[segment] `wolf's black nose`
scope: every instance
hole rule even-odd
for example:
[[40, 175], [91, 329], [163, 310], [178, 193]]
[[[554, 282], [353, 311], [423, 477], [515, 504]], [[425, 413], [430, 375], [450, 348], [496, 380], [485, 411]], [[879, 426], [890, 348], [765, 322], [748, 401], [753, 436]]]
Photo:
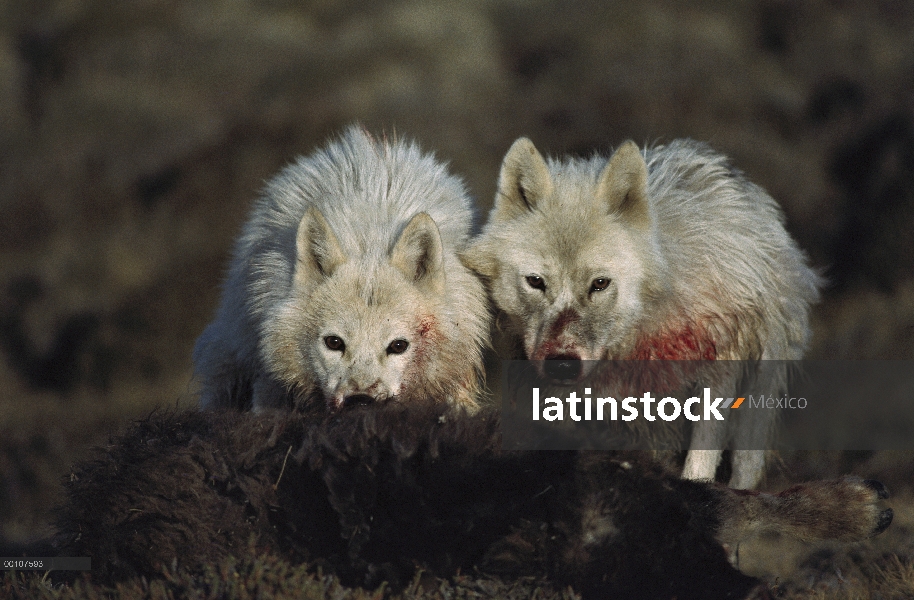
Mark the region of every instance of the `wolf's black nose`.
[[376, 400], [372, 396], [365, 394], [355, 394], [344, 397], [343, 408], [348, 408], [358, 406], [364, 406], [372, 403]]
[[574, 355], [553, 355], [546, 357], [546, 361], [544, 365], [544, 371], [546, 375], [556, 381], [561, 382], [575, 381], [579, 378], [582, 372], [582, 366], [580, 358]]

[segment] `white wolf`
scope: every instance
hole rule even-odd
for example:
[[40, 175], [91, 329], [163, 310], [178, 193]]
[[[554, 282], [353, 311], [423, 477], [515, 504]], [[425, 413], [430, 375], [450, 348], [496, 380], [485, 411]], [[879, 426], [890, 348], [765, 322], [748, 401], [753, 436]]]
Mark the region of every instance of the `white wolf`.
[[[809, 340], [808, 311], [817, 298], [820, 279], [784, 228], [782, 213], [773, 199], [705, 145], [687, 139], [640, 151], [633, 142], [626, 142], [609, 158], [544, 160], [531, 141], [521, 137], [509, 149], [501, 169], [496, 200], [485, 228], [463, 256], [465, 263], [485, 278], [516, 356], [533, 360], [553, 360], [544, 368], [558, 379], [573, 380], [584, 374], [581, 360], [616, 359], [749, 360], [801, 358]], [[727, 439], [768, 441], [775, 411], [755, 410], [751, 419], [722, 426], [704, 420], [695, 427], [684, 471], [688, 478], [713, 479]], [[762, 451], [738, 450], [733, 453], [732, 487], [754, 488], [763, 473], [765, 457]], [[785, 385], [786, 368], [769, 373], [770, 390]]]
[[483, 284], [456, 257], [468, 242], [472, 218], [471, 204], [462, 182], [417, 146], [400, 140], [376, 140], [358, 127], [348, 128], [339, 139], [284, 169], [267, 184], [236, 244], [217, 315], [199, 338], [194, 349], [195, 370], [201, 385], [201, 407], [250, 406], [255, 410], [286, 406], [321, 396], [333, 410], [348, 404], [431, 396], [473, 409], [482, 376], [481, 355], [489, 334], [489, 312]]

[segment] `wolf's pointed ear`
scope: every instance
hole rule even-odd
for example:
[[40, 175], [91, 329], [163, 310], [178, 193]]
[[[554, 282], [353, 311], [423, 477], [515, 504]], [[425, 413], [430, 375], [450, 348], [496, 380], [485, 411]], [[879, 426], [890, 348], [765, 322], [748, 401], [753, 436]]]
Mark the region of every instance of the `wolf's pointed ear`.
[[458, 256], [462, 264], [467, 268], [481, 276], [490, 279], [494, 279], [497, 275], [497, 263], [489, 249], [489, 245], [485, 240], [479, 239], [467, 246]]
[[443, 261], [443, 249], [439, 230], [435, 222], [428, 213], [423, 212], [414, 216], [404, 229], [391, 252], [390, 259], [391, 264], [398, 269], [419, 288], [434, 294], [443, 294], [445, 287], [445, 275]]
[[319, 278], [331, 276], [337, 267], [346, 261], [346, 256], [343, 252], [332, 230], [321, 212], [314, 207], [310, 207], [302, 218], [297, 231], [297, 257], [294, 278], [296, 284], [301, 285], [318, 280]]
[[552, 179], [545, 161], [529, 138], [521, 137], [514, 142], [503, 160], [498, 185], [498, 190], [492, 220], [509, 221], [534, 208], [541, 199], [551, 194], [553, 189]]
[[613, 155], [600, 176], [596, 196], [606, 202], [607, 212], [619, 214], [627, 223], [640, 228], [649, 228], [651, 220], [647, 194], [647, 167], [641, 152], [633, 141], [629, 140], [622, 144]]

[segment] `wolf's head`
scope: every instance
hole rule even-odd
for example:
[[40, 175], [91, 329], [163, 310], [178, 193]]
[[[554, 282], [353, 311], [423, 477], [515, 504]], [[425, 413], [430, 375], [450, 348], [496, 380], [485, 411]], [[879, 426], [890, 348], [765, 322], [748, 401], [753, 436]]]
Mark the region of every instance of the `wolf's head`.
[[546, 162], [529, 139], [519, 138], [512, 146], [503, 161], [495, 204], [487, 226], [463, 256], [464, 262], [488, 281], [493, 300], [522, 341], [526, 358], [545, 362], [545, 374], [560, 380], [575, 380], [584, 375], [580, 361], [622, 357], [632, 342], [651, 297], [657, 295], [663, 264], [655, 245], [652, 211], [647, 193], [647, 166], [634, 142], [623, 143], [607, 163], [605, 159], [557, 161]]
[[290, 298], [280, 306], [263, 333], [265, 353], [264, 360], [272, 371], [288, 385], [309, 388], [322, 394], [333, 409], [355, 404], [363, 404], [416, 394], [434, 393], [440, 390], [427, 389], [437, 365], [434, 354], [440, 351], [442, 333], [436, 316], [440, 313], [445, 287], [442, 243], [437, 225], [427, 213], [418, 213], [406, 225], [392, 249], [378, 249], [377, 256], [346, 256], [324, 216], [312, 206], [304, 215], [297, 232], [297, 258]]

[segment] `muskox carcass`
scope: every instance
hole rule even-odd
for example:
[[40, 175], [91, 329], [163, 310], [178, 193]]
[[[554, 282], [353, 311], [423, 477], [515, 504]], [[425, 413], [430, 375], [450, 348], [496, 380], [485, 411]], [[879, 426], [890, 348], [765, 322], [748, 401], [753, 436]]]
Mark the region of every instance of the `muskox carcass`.
[[876, 482], [851, 479], [805, 484], [778, 495], [738, 492], [715, 484], [683, 480], [640, 454], [585, 452], [503, 452], [497, 411], [483, 410], [471, 417], [438, 404], [404, 406], [392, 403], [382, 407], [358, 407], [334, 414], [206, 412], [158, 412], [136, 423], [98, 452], [95, 458], [76, 467], [68, 480], [66, 501], [60, 511], [54, 543], [61, 554], [92, 557], [93, 581], [110, 583], [137, 576], [158, 578], [166, 567], [193, 571], [254, 549], [273, 552], [292, 563], [306, 562], [337, 574], [346, 584], [374, 587], [386, 581], [393, 589], [410, 581], [419, 568], [443, 577], [476, 570], [506, 579], [537, 573], [588, 597], [693, 598], [740, 598], [759, 583], [730, 565], [724, 546], [766, 527], [809, 538], [862, 539], [887, 528], [892, 511], [878, 506], [886, 491]]

